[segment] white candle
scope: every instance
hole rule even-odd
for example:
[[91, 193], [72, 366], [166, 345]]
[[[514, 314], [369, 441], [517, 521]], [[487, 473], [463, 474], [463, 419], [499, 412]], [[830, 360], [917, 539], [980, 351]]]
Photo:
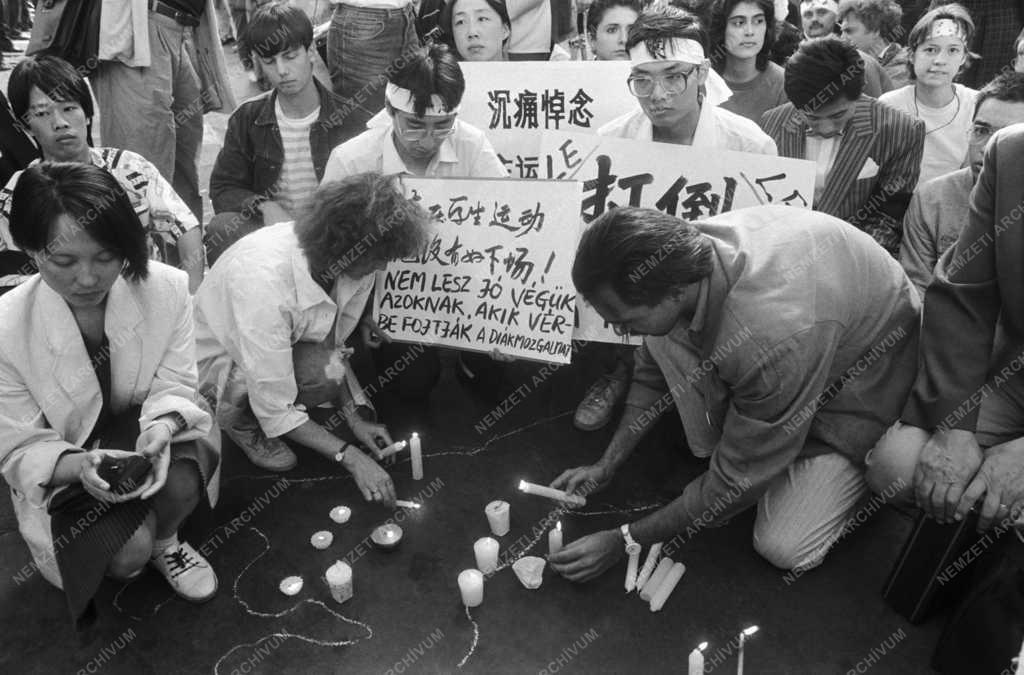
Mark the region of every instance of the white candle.
[[654, 593], [666, 576], [674, 563], [672, 559], [668, 557], [663, 557], [660, 561], [654, 572], [649, 578], [647, 582], [642, 588], [639, 593], [640, 598], [645, 601], [649, 602]]
[[339, 603], [343, 603], [352, 597], [353, 593], [353, 573], [351, 567], [346, 563], [341, 561], [337, 561], [326, 570], [325, 577], [334, 600]]
[[549, 549], [549, 556], [558, 553], [563, 547], [563, 538], [561, 525], [560, 521], [558, 521], [555, 528], [549, 531], [548, 539]]
[[657, 542], [651, 546], [644, 564], [636, 580], [636, 587], [639, 589], [643, 587], [653, 572], [657, 563], [663, 543]]
[[737, 675], [743, 675], [744, 663], [744, 647], [746, 638], [756, 633], [759, 629], [759, 627], [755, 625], [744, 629], [739, 635], [739, 649], [737, 669]]
[[474, 552], [478, 569], [485, 575], [490, 574], [496, 570], [498, 562], [499, 544], [496, 540], [490, 537], [484, 537], [477, 540], [474, 544]]
[[407, 446], [407, 442], [403, 440], [394, 443], [379, 451], [378, 459], [384, 459], [401, 451]]
[[689, 654], [688, 665], [688, 675], [703, 675], [704, 671], [704, 660], [703, 651], [707, 648], [708, 644], [707, 642], [703, 642]]
[[462, 570], [458, 578], [458, 583], [463, 604], [467, 607], [475, 607], [481, 604], [483, 599], [483, 590], [484, 580], [483, 575], [479, 570], [473, 569]]
[[532, 494], [555, 500], [569, 503], [578, 506], [584, 506], [586, 503], [586, 499], [578, 495], [570, 495], [564, 491], [531, 483], [521, 479], [518, 489], [527, 494]]
[[655, 612], [660, 611], [685, 572], [685, 567], [682, 563], [676, 562], [671, 568], [652, 596], [650, 602], [650, 611]]
[[344, 524], [350, 519], [351, 513], [351, 509], [345, 506], [336, 506], [329, 513], [330, 518], [335, 522], [339, 524]]
[[423, 506], [418, 503], [406, 500], [396, 500], [396, 506], [403, 508], [415, 509], [419, 509]]
[[279, 586], [279, 590], [286, 595], [293, 596], [300, 592], [303, 586], [303, 578], [296, 576], [289, 576], [280, 582]]
[[318, 549], [323, 550], [329, 547], [333, 541], [333, 534], [328, 531], [318, 531], [311, 536], [311, 543], [313, 547]]
[[423, 478], [423, 474], [422, 453], [420, 439], [417, 433], [413, 432], [411, 436], [409, 444], [411, 457], [412, 471], [412, 479], [419, 480]]
[[630, 554], [628, 556], [627, 568], [625, 582], [625, 589], [627, 593], [633, 591], [637, 586], [637, 572], [639, 557], [639, 552]]
[[503, 536], [509, 532], [510, 526], [510, 506], [506, 501], [496, 500], [487, 504], [485, 508], [485, 513], [492, 533], [497, 536]]

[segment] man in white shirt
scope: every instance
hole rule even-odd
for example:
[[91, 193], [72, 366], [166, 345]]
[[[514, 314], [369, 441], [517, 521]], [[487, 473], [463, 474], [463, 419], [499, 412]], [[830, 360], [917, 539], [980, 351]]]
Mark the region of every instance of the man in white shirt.
[[[388, 261], [410, 255], [422, 245], [428, 215], [405, 197], [394, 179], [366, 172], [319, 187], [302, 219], [262, 228], [230, 248], [212, 268], [196, 296], [196, 351], [201, 393], [216, 402], [217, 416], [223, 430], [258, 467], [281, 472], [293, 468], [298, 459], [282, 438], [307, 447], [344, 465], [368, 501], [394, 502], [394, 488], [390, 478], [364, 451], [330, 432], [343, 421], [360, 444], [371, 451], [393, 442], [386, 428], [367, 419], [360, 408], [369, 404], [347, 364], [345, 343], [356, 326], [373, 287], [375, 271], [383, 269]], [[340, 410], [325, 427], [310, 419], [307, 410], [325, 403], [334, 403]]]

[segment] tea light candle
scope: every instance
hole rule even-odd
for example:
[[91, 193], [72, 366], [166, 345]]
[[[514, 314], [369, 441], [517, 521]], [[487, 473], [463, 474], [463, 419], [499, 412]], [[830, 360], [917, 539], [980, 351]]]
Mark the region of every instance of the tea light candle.
[[289, 596], [293, 596], [299, 593], [303, 586], [303, 579], [298, 576], [288, 576], [280, 582], [279, 589], [282, 593]]
[[564, 491], [531, 483], [521, 479], [519, 485], [519, 489], [526, 494], [532, 494], [548, 498], [554, 500], [569, 503], [578, 506], [584, 506], [586, 503], [586, 499], [578, 495], [570, 495]]
[[403, 534], [402, 528], [396, 524], [388, 523], [375, 528], [371, 534], [371, 540], [377, 547], [383, 550], [392, 550], [398, 546], [402, 538]]
[[640, 591], [639, 595], [642, 600], [649, 602], [651, 598], [658, 588], [672, 567], [675, 561], [668, 557], [663, 557], [660, 561], [654, 572]]
[[688, 663], [688, 675], [703, 675], [704, 671], [704, 660], [703, 651], [707, 648], [708, 644], [706, 641], [701, 643], [689, 654]]
[[658, 561], [663, 542], [656, 542], [651, 546], [644, 564], [637, 578], [636, 585], [637, 589], [642, 589], [653, 572]]
[[685, 567], [682, 563], [676, 562], [672, 567], [654, 593], [651, 598], [649, 607], [652, 612], [660, 611], [685, 572]]
[[484, 579], [483, 575], [479, 570], [473, 569], [462, 570], [458, 577], [458, 583], [463, 604], [467, 607], [475, 607], [481, 605], [483, 598], [483, 591]]
[[549, 556], [558, 553], [563, 547], [563, 537], [561, 523], [558, 521], [555, 528], [549, 531], [548, 541], [549, 545]]
[[498, 564], [499, 544], [496, 540], [490, 537], [484, 537], [477, 540], [474, 544], [474, 552], [478, 570], [486, 575], [490, 574], [496, 570]]
[[423, 470], [421, 444], [420, 439], [417, 433], [413, 432], [411, 436], [409, 444], [410, 450], [412, 469], [412, 476], [413, 480], [419, 480], [423, 478]]
[[333, 534], [328, 531], [318, 531], [313, 534], [310, 540], [313, 547], [319, 550], [323, 550], [329, 547], [333, 541]]
[[330, 512], [329, 516], [335, 523], [342, 524], [347, 523], [351, 516], [351, 508], [344, 506], [335, 506]]

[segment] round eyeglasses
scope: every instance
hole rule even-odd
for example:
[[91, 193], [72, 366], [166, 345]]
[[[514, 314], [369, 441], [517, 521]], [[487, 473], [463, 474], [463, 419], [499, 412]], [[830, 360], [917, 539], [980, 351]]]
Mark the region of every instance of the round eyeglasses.
[[633, 95], [639, 98], [646, 98], [651, 96], [654, 92], [656, 84], [660, 84], [666, 94], [673, 95], [682, 93], [687, 89], [689, 76], [693, 71], [685, 73], [671, 73], [661, 76], [648, 76], [638, 75], [630, 76], [627, 81], [628, 88]]

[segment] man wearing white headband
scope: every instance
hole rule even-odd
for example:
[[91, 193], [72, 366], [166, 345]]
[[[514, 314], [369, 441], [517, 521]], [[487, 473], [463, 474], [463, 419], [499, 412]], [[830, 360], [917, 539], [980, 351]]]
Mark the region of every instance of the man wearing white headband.
[[710, 63], [706, 56], [708, 40], [706, 32], [692, 17], [667, 11], [642, 13], [630, 30], [626, 45], [632, 64], [628, 85], [639, 104], [639, 109], [619, 117], [598, 130], [599, 135], [774, 155], [777, 151], [774, 142], [752, 121], [718, 107], [731, 93], [719, 75], [710, 69]]
[[[458, 119], [458, 110], [465, 88], [465, 81], [455, 53], [443, 44], [434, 44], [406, 54], [404, 66], [391, 73], [385, 92], [385, 109], [369, 123], [366, 131], [334, 149], [328, 160], [323, 179], [324, 183], [367, 171], [430, 177], [508, 178], [508, 173], [483, 131]], [[369, 315], [361, 323], [362, 340], [371, 350], [373, 364], [377, 373], [384, 373], [397, 364], [398, 377], [363, 376], [367, 381], [381, 382], [381, 391], [405, 400], [421, 400], [429, 394], [440, 375], [440, 359], [436, 349], [417, 346], [414, 353], [408, 345], [391, 344]], [[457, 369], [476, 390], [496, 392], [504, 365], [483, 355], [461, 352]]]
[[232, 115], [210, 179], [210, 193], [215, 214], [206, 228], [207, 257], [211, 266], [234, 241], [266, 225], [292, 220], [296, 206], [314, 191], [323, 172], [331, 149], [359, 133], [372, 114], [355, 103], [334, 94], [313, 76], [313, 29], [311, 21], [301, 9], [280, 2], [256, 10], [247, 28], [247, 37], [273, 90], [244, 102]]

